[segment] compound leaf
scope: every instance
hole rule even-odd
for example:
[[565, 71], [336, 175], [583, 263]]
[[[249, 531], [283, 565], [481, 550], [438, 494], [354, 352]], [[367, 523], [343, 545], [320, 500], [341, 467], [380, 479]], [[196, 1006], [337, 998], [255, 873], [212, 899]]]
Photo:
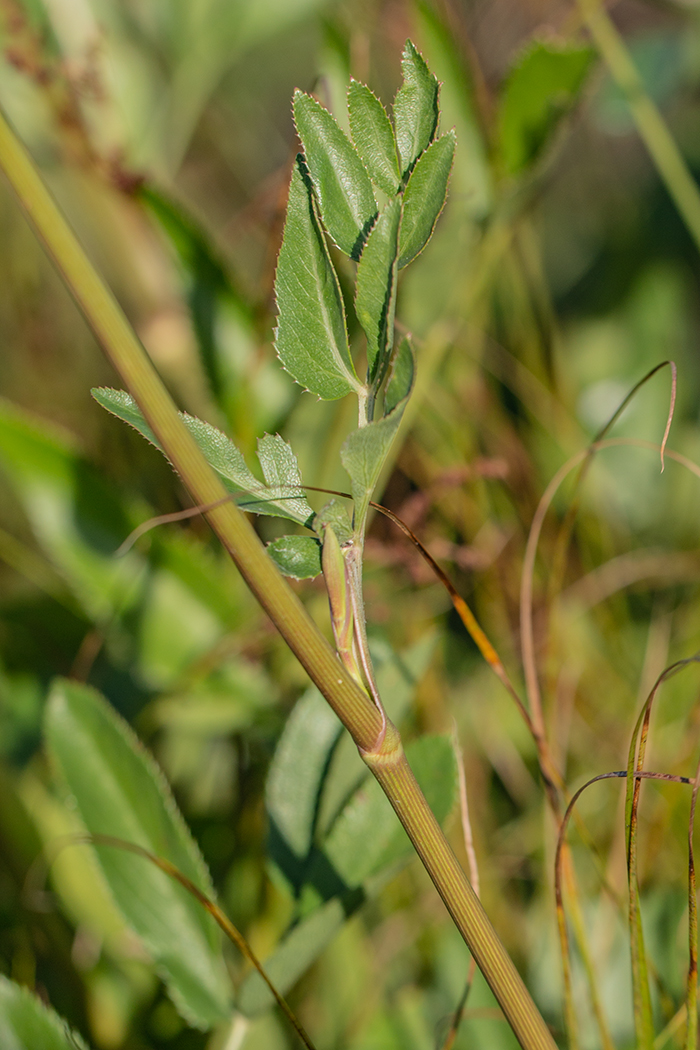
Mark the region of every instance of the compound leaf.
[[334, 400], [361, 388], [349, 353], [344, 310], [340, 288], [317, 215], [311, 185], [302, 158], [297, 158], [290, 185], [286, 224], [276, 272], [275, 291], [279, 315], [275, 338], [277, 353], [284, 367], [302, 387], [326, 400]]
[[355, 145], [373, 182], [391, 198], [395, 195], [399, 187], [401, 176], [399, 169], [395, 136], [389, 119], [381, 102], [366, 85], [351, 79], [347, 96], [350, 128]]
[[398, 267], [403, 268], [421, 252], [429, 240], [446, 199], [447, 187], [454, 156], [456, 139], [453, 131], [449, 131], [434, 142], [419, 158], [410, 176], [404, 195], [403, 215], [401, 225]]
[[421, 55], [409, 39], [406, 44], [402, 58], [403, 83], [396, 95], [394, 106], [394, 117], [397, 142], [402, 174], [406, 174], [419, 156], [430, 144], [436, 132], [438, 120], [438, 97], [439, 85], [437, 79], [430, 71]]
[[323, 223], [331, 237], [342, 251], [354, 259], [359, 258], [368, 233], [376, 218], [377, 207], [370, 179], [358, 153], [333, 116], [311, 96], [297, 90], [294, 97], [294, 117], [312, 182], [318, 198]]
[[[272, 459], [276, 456], [278, 474], [283, 474], [286, 462], [289, 481], [270, 488], [260, 482], [247, 467], [243, 455], [231, 440], [218, 429], [202, 420], [184, 413], [179, 414], [210, 465], [220, 476], [229, 490], [248, 494], [250, 498], [237, 501], [240, 506], [250, 512], [289, 519], [301, 524], [308, 524], [313, 517], [313, 510], [308, 504], [300, 487], [301, 480], [292, 450], [278, 435], [261, 439], [272, 477]], [[133, 427], [160, 450], [160, 445], [133, 398], [127, 392], [108, 388], [94, 388], [91, 395], [103, 407]], [[282, 452], [281, 445], [286, 446], [287, 452]]]
[[[208, 896], [214, 896], [209, 873], [171, 795], [162, 773], [128, 726], [95, 690], [75, 682], [56, 680], [47, 707], [46, 734], [49, 751], [89, 833], [108, 835], [131, 842], [171, 862]], [[191, 1024], [206, 1030], [230, 1016], [231, 998], [229, 982], [223, 962], [218, 928], [203, 908], [185, 889], [146, 859], [105, 845], [93, 847], [116, 903], [127, 922], [143, 940], [165, 980], [176, 1007]]]

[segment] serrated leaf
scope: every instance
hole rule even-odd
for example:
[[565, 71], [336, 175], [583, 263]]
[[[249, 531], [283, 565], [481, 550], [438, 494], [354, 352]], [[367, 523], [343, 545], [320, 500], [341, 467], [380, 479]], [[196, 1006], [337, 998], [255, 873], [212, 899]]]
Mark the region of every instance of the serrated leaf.
[[348, 348], [344, 308], [339, 285], [316, 213], [312, 189], [301, 158], [297, 158], [290, 184], [286, 223], [276, 273], [275, 292], [279, 315], [275, 338], [276, 350], [283, 365], [301, 386], [325, 400], [332, 400], [361, 389]]
[[363, 520], [375, 486], [379, 478], [383, 464], [398, 430], [407, 400], [407, 396], [390, 412], [382, 418], [352, 432], [341, 447], [341, 461], [351, 479], [356, 522]]
[[277, 566], [284, 575], [298, 580], [314, 578], [322, 572], [321, 557], [322, 545], [316, 537], [302, 536], [282, 536], [266, 545], [266, 550]]
[[355, 307], [358, 319], [366, 333], [367, 342], [368, 379], [373, 383], [376, 377], [381, 380], [387, 358], [391, 352], [396, 296], [396, 283], [399, 227], [401, 219], [401, 200], [389, 201], [384, 209], [370, 235], [357, 268]]
[[[49, 752], [75, 802], [77, 812], [89, 833], [109, 835], [132, 842], [171, 862], [210, 897], [213, 893], [209, 874], [173, 800], [162, 773], [123, 720], [94, 689], [73, 682], [58, 680], [53, 686], [47, 708], [46, 735]], [[112, 847], [96, 846], [94, 850], [116, 903], [127, 922], [143, 940], [165, 980], [176, 1007], [191, 1024], [206, 1030], [230, 1015], [231, 998], [228, 978], [223, 964], [219, 931], [210, 916], [183, 888], [148, 861]]]
[[258, 456], [267, 486], [273, 492], [278, 491], [290, 513], [299, 521], [308, 522], [313, 518], [314, 513], [307, 500], [303, 488], [301, 475], [296, 457], [290, 445], [278, 434], [273, 435], [267, 434], [257, 441]]
[[317, 196], [324, 225], [333, 240], [344, 253], [355, 259], [359, 259], [364, 243], [377, 215], [377, 206], [369, 176], [355, 148], [331, 114], [311, 96], [297, 90], [294, 96], [294, 117], [312, 182]]
[[351, 542], [353, 535], [352, 524], [345, 504], [334, 498], [324, 505], [318, 513], [314, 521], [314, 528], [319, 535], [323, 535], [323, 530], [326, 525], [330, 526], [335, 533], [341, 547]]
[[390, 198], [396, 195], [400, 183], [401, 175], [399, 168], [394, 132], [386, 112], [381, 102], [366, 85], [351, 79], [347, 94], [349, 122], [352, 136], [358, 152], [373, 182]]
[[409, 337], [405, 336], [399, 345], [393, 361], [391, 371], [384, 398], [384, 414], [388, 415], [409, 395], [413, 386], [415, 371], [415, 354]]
[[[323, 845], [323, 854], [345, 885], [351, 888], [357, 887], [386, 866], [394, 863], [411, 852], [411, 843], [377, 782], [370, 778], [362, 786], [345, 807], [333, 826]], [[455, 799], [456, 767], [450, 736], [427, 735], [407, 745], [406, 755], [429, 805], [439, 822], [443, 821], [451, 810]]]
[[452, 130], [438, 139], [421, 155], [412, 172], [405, 190], [400, 236], [399, 259], [399, 269], [405, 266], [421, 252], [429, 240], [446, 199], [448, 182], [453, 161], [456, 138]]
[[[272, 489], [262, 484], [249, 470], [241, 453], [232, 441], [218, 429], [202, 420], [184, 413], [180, 413], [181, 418], [210, 465], [220, 476], [230, 491], [248, 494], [249, 498], [238, 500], [238, 505], [249, 512], [284, 518], [303, 524], [309, 524], [314, 514], [303, 494], [299, 495], [298, 466], [289, 499], [286, 490]], [[91, 392], [95, 400], [107, 410], [130, 425], [162, 451], [159, 443], [133, 398], [127, 392], [108, 388], [94, 388]], [[290, 448], [288, 456], [296, 461]], [[291, 460], [289, 469], [293, 473]]]
[[430, 144], [436, 132], [438, 120], [438, 97], [439, 85], [437, 79], [430, 71], [421, 55], [409, 39], [406, 44], [402, 58], [403, 83], [396, 95], [394, 106], [394, 122], [402, 175], [406, 174], [419, 156]]
[[86, 1050], [86, 1045], [80, 1036], [69, 1028], [68, 1024], [27, 989], [0, 975], [0, 1045], [3, 1050]]
[[509, 72], [501, 93], [498, 121], [498, 138], [503, 167], [508, 174], [516, 175], [531, 165], [540, 157], [559, 121], [574, 103], [595, 56], [594, 48], [584, 46], [560, 44], [550, 40], [542, 40], [530, 45]]

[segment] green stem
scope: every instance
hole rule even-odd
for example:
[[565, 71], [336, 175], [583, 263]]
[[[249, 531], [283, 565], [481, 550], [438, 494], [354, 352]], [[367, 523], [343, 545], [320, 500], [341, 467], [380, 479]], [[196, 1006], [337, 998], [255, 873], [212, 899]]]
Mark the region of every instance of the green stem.
[[[557, 1050], [551, 1035], [460, 867], [403, 757], [398, 733], [353, 680], [270, 559], [245, 516], [230, 500], [207, 514], [209, 521], [268, 615], [350, 733], [390, 801], [462, 935], [474, 955], [524, 1050]], [[0, 112], [0, 164], [110, 360], [121, 375], [196, 503], [206, 505], [224, 498], [225, 491], [181, 421], [176, 408], [110, 291], [96, 272], [43, 183], [28, 154]]]
[[625, 96], [640, 134], [665, 185], [697, 246], [700, 251], [700, 192], [676, 143], [669, 131], [657, 107], [645, 90], [643, 82], [622, 37], [599, 0], [578, 0], [580, 10], [595, 42], [613, 78]]

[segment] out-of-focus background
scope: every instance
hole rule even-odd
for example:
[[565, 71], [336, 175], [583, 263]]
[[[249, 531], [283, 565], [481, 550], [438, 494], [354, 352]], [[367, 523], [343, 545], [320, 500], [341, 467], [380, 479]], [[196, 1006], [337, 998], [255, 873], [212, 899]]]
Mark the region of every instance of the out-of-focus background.
[[[406, 420], [381, 499], [409, 523], [471, 603], [518, 685], [522, 682], [518, 591], [526, 542], [538, 502], [557, 468], [591, 441], [638, 379], [666, 358], [678, 364], [678, 395], [668, 447], [700, 463], [700, 250], [641, 139], [629, 104], [592, 41], [583, 4], [522, 0], [0, 0], [0, 102], [38, 162], [51, 189], [125, 309], [181, 407], [229, 432], [252, 464], [257, 436], [278, 430], [293, 444], [308, 485], [345, 489], [337, 450], [353, 424], [351, 405], [303, 395], [275, 360], [273, 280], [296, 141], [290, 112], [294, 87], [313, 92], [343, 121], [348, 77], [368, 83], [389, 108], [400, 79], [400, 50], [410, 36], [442, 82], [442, 128], [457, 128], [458, 149], [448, 202], [433, 240], [401, 285], [397, 317], [416, 337], [419, 376], [414, 413]], [[0, 971], [39, 991], [99, 1050], [223, 1047], [223, 1041], [186, 1028], [82, 855], [65, 851], [39, 908], [22, 889], [41, 845], [75, 826], [41, 751], [42, 710], [52, 676], [71, 675], [101, 689], [157, 756], [209, 865], [223, 905], [262, 957], [271, 954], [294, 916], [294, 903], [268, 863], [263, 787], [276, 742], [306, 681], [200, 520], [164, 527], [119, 561], [112, 554], [136, 523], [190, 504], [159, 453], [90, 400], [91, 386], [120, 386], [4, 181], [0, 178], [0, 819]], [[672, 458], [660, 474], [658, 449], [629, 443], [599, 452], [584, 482], [565, 559], [558, 538], [575, 490], [569, 476], [546, 519], [535, 574], [535, 644], [549, 737], [569, 786], [624, 764], [640, 702], [663, 667], [700, 649], [700, 480]], [[378, 517], [370, 530], [366, 562], [367, 615], [378, 662], [398, 652], [413, 677], [402, 726], [407, 737], [458, 727], [484, 903], [558, 1036], [562, 1033], [561, 982], [552, 893], [553, 837], [531, 741], [514, 707], [467, 637], [443, 590], [398, 531]], [[440, 1045], [467, 976], [468, 956], [421, 868], [413, 861], [352, 915], [290, 995], [319, 1047], [428, 1050]], [[639, 871], [659, 1028], [682, 1002], [687, 934], [687, 789], [644, 785]], [[695, 3], [619, 0], [608, 13], [691, 170], [700, 171], [700, 11]], [[572, 835], [604, 1008], [617, 1047], [633, 1046], [627, 934], [599, 872], [619, 894], [626, 886], [620, 785], [601, 784], [580, 806], [599, 852], [598, 869]], [[693, 776], [698, 749], [698, 673], [692, 667], [663, 687], [652, 725], [648, 767]], [[610, 434], [659, 445], [669, 411], [669, 369], [643, 387]], [[455, 1046], [514, 1047], [515, 1043], [478, 979]], [[278, 1017], [265, 1013], [243, 1033], [245, 1049], [294, 1045]], [[319, 581], [293, 585], [328, 632], [325, 590]], [[582, 992], [583, 1044], [598, 1045]], [[466, 864], [460, 821], [453, 818], [449, 836]]]

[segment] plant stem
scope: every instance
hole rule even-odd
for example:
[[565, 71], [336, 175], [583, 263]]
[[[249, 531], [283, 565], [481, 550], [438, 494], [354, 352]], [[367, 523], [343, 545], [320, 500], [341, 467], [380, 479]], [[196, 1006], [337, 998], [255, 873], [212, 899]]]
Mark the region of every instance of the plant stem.
[[580, 10], [598, 48], [613, 78], [625, 96], [640, 134], [669, 193], [676, 205], [696, 245], [700, 251], [700, 192], [679, 149], [657, 107], [646, 91], [641, 77], [622, 38], [600, 0], [578, 0]]
[[[272, 562], [243, 513], [230, 500], [207, 513], [208, 520], [264, 609], [352, 736], [396, 812], [470, 950], [475, 957], [524, 1050], [557, 1050], [550, 1033], [468, 882], [422, 794], [405, 759], [398, 734], [367, 695], [355, 683]], [[111, 292], [100, 278], [43, 183], [29, 155], [0, 112], [0, 164], [102, 346], [133, 395], [196, 504], [207, 505], [224, 499], [225, 491], [182, 422], [176, 408]]]

